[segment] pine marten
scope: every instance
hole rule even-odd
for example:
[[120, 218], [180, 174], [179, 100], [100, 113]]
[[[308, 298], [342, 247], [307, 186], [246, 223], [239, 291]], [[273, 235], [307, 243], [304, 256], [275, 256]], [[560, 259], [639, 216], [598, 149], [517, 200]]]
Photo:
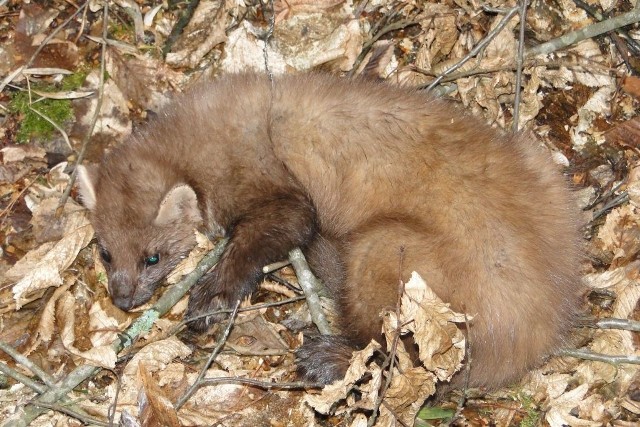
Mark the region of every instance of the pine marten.
[[[192, 289], [187, 315], [225, 308], [253, 293], [261, 278], [263, 266], [286, 258], [291, 248], [302, 247], [320, 278], [326, 282], [338, 307], [341, 338], [325, 337], [304, 342], [298, 363], [307, 379], [327, 383], [345, 374], [350, 350], [381, 336], [380, 310], [396, 306], [399, 273], [405, 281], [416, 270], [436, 293], [455, 310], [475, 316], [468, 331], [473, 353], [469, 384], [494, 388], [515, 380], [564, 343], [579, 301], [577, 234], [569, 191], [546, 154], [530, 136], [504, 134], [451, 104], [416, 90], [363, 79], [346, 79], [320, 74], [275, 77], [272, 83], [263, 75], [239, 74], [203, 84], [176, 99], [158, 117], [110, 153], [99, 166], [79, 169], [80, 196], [91, 213], [114, 304], [126, 311], [148, 301], [158, 284], [194, 246], [194, 227], [203, 227], [211, 233], [222, 231], [230, 239], [219, 264]], [[206, 329], [213, 320], [195, 322], [196, 330]], [[402, 270], [398, 272], [400, 247], [403, 251]]]

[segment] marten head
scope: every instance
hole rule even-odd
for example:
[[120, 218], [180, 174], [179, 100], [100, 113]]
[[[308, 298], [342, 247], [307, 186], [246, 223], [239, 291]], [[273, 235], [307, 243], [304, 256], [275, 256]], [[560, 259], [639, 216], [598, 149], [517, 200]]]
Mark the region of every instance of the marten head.
[[124, 310], [129, 310], [149, 301], [159, 283], [189, 252], [195, 245], [195, 230], [202, 222], [195, 191], [189, 185], [175, 181], [166, 170], [144, 170], [144, 162], [110, 156], [100, 167], [87, 167], [79, 166], [78, 173], [79, 192], [83, 203], [91, 212], [91, 220], [97, 236], [100, 254], [108, 275], [109, 291], [115, 305]]

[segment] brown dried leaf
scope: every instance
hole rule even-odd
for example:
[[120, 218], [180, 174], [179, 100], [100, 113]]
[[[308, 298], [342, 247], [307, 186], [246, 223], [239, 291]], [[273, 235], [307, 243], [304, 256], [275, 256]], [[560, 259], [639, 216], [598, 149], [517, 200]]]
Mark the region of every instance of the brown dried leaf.
[[[407, 324], [406, 328], [414, 333], [414, 339], [419, 348], [419, 356], [428, 371], [433, 372], [440, 381], [446, 381], [461, 367], [464, 356], [465, 340], [463, 333], [456, 327], [455, 323], [465, 323], [465, 316], [454, 312], [428, 287], [426, 283], [415, 271], [405, 286], [405, 293], [402, 298], [402, 322]], [[470, 315], [466, 320], [471, 320]], [[396, 314], [391, 313], [392, 318]]]
[[624, 76], [622, 83], [622, 90], [636, 98], [640, 98], [640, 78], [636, 76]]
[[613, 209], [607, 217], [604, 224], [600, 228], [598, 232], [597, 238], [603, 250], [611, 252], [613, 255], [612, 267], [616, 267], [627, 263], [634, 258], [640, 250], [640, 219], [638, 208], [630, 204]]
[[[43, 8], [35, 2], [23, 4], [20, 10], [20, 14], [15, 29], [15, 38], [9, 50], [13, 55], [16, 65], [24, 65], [43, 42], [45, 38], [45, 33], [49, 31], [50, 26], [58, 15], [59, 11], [53, 7]], [[62, 39], [54, 38], [42, 49], [31, 65], [32, 67], [72, 69], [78, 64], [78, 47], [73, 43]], [[58, 37], [63, 36], [65, 32], [59, 32]]]
[[172, 427], [180, 427], [181, 424], [178, 418], [177, 413], [172, 403], [164, 394], [162, 390], [151, 374], [141, 362], [138, 366], [139, 378], [141, 379], [142, 387], [140, 398], [141, 404], [141, 412], [139, 417], [143, 425], [154, 425]]
[[[93, 130], [92, 136], [101, 135], [118, 140], [122, 140], [131, 133], [132, 127], [131, 121], [129, 115], [129, 109], [125, 98], [113, 79], [109, 79], [104, 82], [104, 90], [101, 108], [97, 121]], [[84, 136], [88, 131], [97, 107], [99, 79], [99, 71], [93, 71], [87, 76], [83, 88], [96, 92], [93, 96], [85, 98], [74, 100], [73, 103], [76, 113], [77, 122], [74, 127], [73, 134]]]
[[181, 261], [167, 277], [167, 284], [173, 284], [177, 283], [186, 275], [193, 271], [202, 258], [212, 249], [214, 245], [208, 237], [196, 230], [193, 231], [196, 237], [196, 246], [191, 251], [187, 257]]
[[[331, 66], [344, 71], [350, 70], [360, 52], [363, 40], [359, 22], [342, 8], [336, 12], [326, 13], [303, 13], [294, 15], [276, 27], [273, 42], [268, 45], [270, 70], [275, 73], [282, 73], [291, 68], [297, 70], [308, 70], [321, 65], [331, 63]], [[264, 69], [263, 42], [258, 36], [262, 32], [244, 20], [241, 25], [229, 35], [229, 39], [225, 46], [225, 55], [221, 65], [222, 69], [228, 72], [238, 72], [248, 68], [261, 71]]]
[[107, 69], [124, 98], [147, 110], [158, 111], [171, 100], [171, 92], [184, 83], [185, 74], [174, 71], [159, 59], [140, 55], [131, 55], [121, 54], [117, 49], [109, 49], [107, 57]]
[[[53, 242], [48, 242], [29, 252], [5, 273], [5, 281], [18, 281], [12, 288], [17, 310], [28, 300], [28, 295], [51, 286], [60, 286], [62, 282], [61, 273], [68, 268], [75, 259], [81, 249], [88, 245], [93, 236], [93, 230], [90, 224], [85, 211], [76, 211], [74, 212], [66, 212], [62, 215], [68, 215], [63, 221], [64, 225], [63, 236], [60, 240]], [[53, 208], [50, 203], [49, 209]]]
[[113, 369], [117, 360], [117, 355], [110, 344], [94, 347], [86, 351], [79, 350], [75, 346], [75, 297], [69, 293], [65, 293], [60, 299], [57, 304], [56, 311], [57, 324], [60, 329], [60, 337], [65, 348], [71, 353], [86, 360], [86, 363], [97, 366]]
[[601, 423], [578, 418], [572, 415], [572, 411], [582, 403], [589, 388], [589, 384], [581, 384], [581, 385], [561, 395], [556, 398], [552, 398], [549, 403], [550, 408], [545, 416], [546, 421], [553, 427], [562, 427], [567, 425], [579, 427], [596, 427], [601, 426]]
[[19, 162], [23, 161], [27, 158], [32, 159], [45, 159], [46, 151], [40, 147], [33, 146], [29, 145], [22, 145], [20, 146], [13, 146], [2, 148], [0, 151], [3, 155], [3, 164], [6, 164], [14, 162]]
[[362, 401], [358, 405], [371, 409], [377, 397], [377, 391], [381, 383], [381, 371], [379, 367], [373, 363], [373, 369], [367, 366], [374, 353], [381, 348], [379, 344], [373, 341], [364, 349], [353, 353], [350, 366], [344, 379], [325, 386], [319, 394], [309, 394], [304, 397], [304, 401], [308, 404], [315, 410], [323, 414], [329, 414], [337, 403], [345, 400], [350, 393], [355, 388], [355, 383], [361, 380], [367, 372], [372, 374], [373, 379], [361, 385], [357, 388], [362, 391], [366, 388], [369, 393], [362, 392]]
[[435, 379], [432, 373], [425, 371], [422, 367], [417, 367], [404, 370], [400, 373], [396, 373], [392, 379], [391, 384], [384, 397], [385, 405], [381, 407], [380, 418], [376, 424], [382, 426], [387, 425], [391, 426], [396, 424], [398, 417], [406, 425], [412, 425], [415, 416], [421, 407], [425, 399], [435, 393]]
[[123, 372], [123, 377], [130, 379], [134, 378], [137, 372], [137, 365], [144, 362], [146, 368], [152, 372], [161, 371], [168, 364], [176, 358], [185, 358], [191, 354], [191, 349], [174, 336], [163, 340], [154, 342], [147, 345], [138, 352], [134, 356], [127, 364]]
[[109, 315], [108, 311], [103, 308], [101, 301], [96, 301], [91, 306], [89, 313], [89, 318], [90, 338], [91, 342], [94, 347], [107, 346], [114, 342], [118, 335], [130, 322], [127, 316], [124, 322], [119, 322], [116, 317]]
[[[605, 138], [607, 142], [613, 145], [617, 145], [623, 147], [634, 147], [638, 148], [640, 145], [640, 116], [635, 117], [622, 123], [617, 123], [614, 127], [610, 128], [605, 134]], [[634, 180], [638, 180], [637, 173]]]
[[166, 62], [173, 66], [195, 68], [204, 57], [208, 53], [216, 46], [226, 41], [227, 38], [225, 30], [227, 26], [228, 13], [228, 9], [232, 7], [232, 2], [223, 0], [218, 1], [206, 1], [200, 2], [195, 11], [193, 16], [184, 30], [181, 37], [174, 47], [172, 52], [168, 53], [166, 57]]
[[56, 289], [51, 297], [47, 302], [42, 313], [35, 333], [45, 342], [51, 342], [55, 329], [55, 313], [56, 305], [62, 296], [66, 294], [74, 280], [68, 278], [65, 284]]

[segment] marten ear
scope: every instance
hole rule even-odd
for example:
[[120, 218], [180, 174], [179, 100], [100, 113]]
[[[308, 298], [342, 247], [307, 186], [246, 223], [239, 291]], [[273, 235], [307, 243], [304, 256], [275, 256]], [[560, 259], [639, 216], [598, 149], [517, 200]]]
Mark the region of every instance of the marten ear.
[[86, 167], [82, 165], [77, 166], [77, 181], [81, 200], [84, 206], [91, 211], [95, 210], [96, 202], [95, 184], [97, 180], [97, 175], [98, 169], [96, 165], [91, 165]]
[[195, 192], [191, 186], [184, 184], [172, 188], [165, 196], [159, 207], [154, 223], [156, 225], [165, 225], [172, 222], [180, 220], [189, 220], [193, 222], [198, 222], [202, 221], [202, 217], [198, 208], [197, 201], [197, 197]]

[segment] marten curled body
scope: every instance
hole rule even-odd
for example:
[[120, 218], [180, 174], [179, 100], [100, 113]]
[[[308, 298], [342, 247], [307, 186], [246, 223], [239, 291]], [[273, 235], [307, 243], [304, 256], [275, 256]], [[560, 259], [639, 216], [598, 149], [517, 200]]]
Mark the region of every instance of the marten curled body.
[[[475, 316], [468, 331], [473, 353], [469, 384], [494, 388], [515, 380], [564, 343], [579, 301], [577, 242], [570, 197], [562, 179], [535, 141], [525, 135], [505, 135], [449, 104], [421, 92], [377, 82], [315, 74], [277, 77], [272, 86], [264, 75], [244, 74], [225, 76], [178, 97], [158, 118], [110, 153], [99, 167], [80, 169], [80, 194], [90, 212], [109, 277], [111, 295], [116, 305], [125, 311], [148, 301], [156, 287], [194, 244], [193, 229], [201, 226], [211, 233], [222, 231], [230, 240], [219, 264], [192, 289], [188, 315], [226, 307], [251, 294], [262, 276], [262, 266], [286, 258], [291, 248], [302, 247], [316, 273], [327, 283], [338, 309], [340, 337], [308, 339], [300, 351], [298, 364], [308, 379], [329, 382], [344, 374], [352, 348], [365, 345], [373, 338], [380, 340], [380, 310], [396, 306], [398, 274], [405, 280], [416, 270], [436, 293], [454, 309]], [[206, 319], [194, 326], [205, 330], [214, 319]], [[398, 271], [401, 246], [403, 251], [402, 271]]]

